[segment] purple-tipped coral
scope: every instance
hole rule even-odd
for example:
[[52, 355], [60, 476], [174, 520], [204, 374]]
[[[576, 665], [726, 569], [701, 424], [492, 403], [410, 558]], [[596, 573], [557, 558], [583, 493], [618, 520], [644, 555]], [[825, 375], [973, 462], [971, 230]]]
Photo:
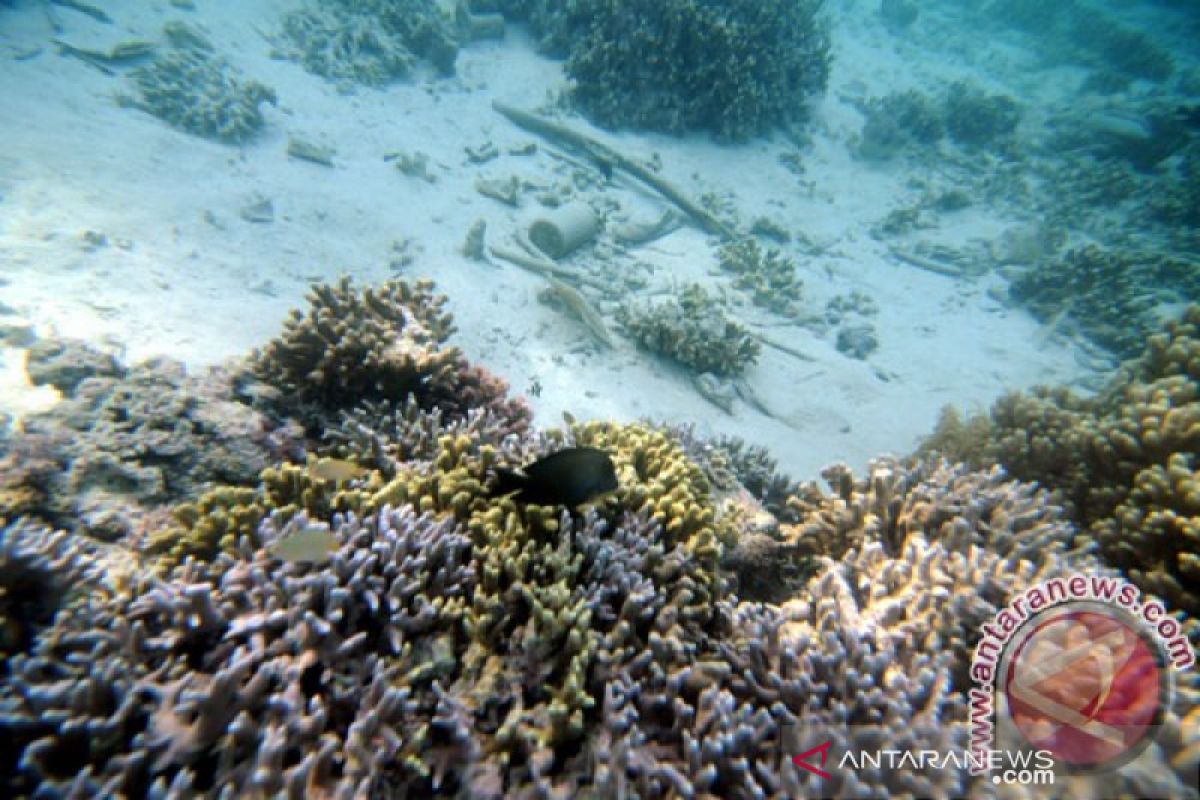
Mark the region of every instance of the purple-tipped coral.
[[[936, 461], [878, 460], [859, 478], [842, 466], [825, 471], [828, 490], [778, 477], [766, 453], [643, 425], [590, 422], [543, 434], [528, 432], [499, 385], [454, 361], [458, 400], [415, 392], [319, 413], [340, 420], [321, 445], [345, 460], [284, 464], [264, 471], [257, 487], [219, 490], [174, 509], [197, 541], [136, 564], [121, 547], [84, 549], [79, 538], [20, 525], [5, 528], [0, 547], [0, 586], [47, 586], [47, 611], [26, 628], [9, 655], [0, 693], [1, 774], [8, 795], [41, 797], [506, 798], [745, 798], [987, 795], [992, 787], [959, 769], [869, 768], [821, 779], [792, 763], [792, 757], [827, 741], [836, 749], [962, 750], [968, 738], [967, 669], [983, 623], [1029, 585], [1073, 569], [1108, 574], [1049, 494], [1005, 477]], [[493, 467], [519, 464], [571, 445], [601, 448], [610, 454], [621, 484], [611, 497], [583, 510], [519, 503], [486, 490]], [[1196, 682], [1182, 680], [1157, 744], [1106, 782], [1117, 793], [1185, 795], [1197, 761]], [[284, 546], [315, 535], [320, 551]], [[409, 311], [382, 312], [379, 332]], [[1097, 786], [1081, 782], [1070, 790], [1087, 797]]]

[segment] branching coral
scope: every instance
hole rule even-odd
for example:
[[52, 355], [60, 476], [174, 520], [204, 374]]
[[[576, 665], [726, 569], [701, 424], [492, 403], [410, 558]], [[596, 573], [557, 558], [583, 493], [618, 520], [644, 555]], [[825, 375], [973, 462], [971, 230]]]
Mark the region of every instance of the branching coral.
[[[0, 586], [13, 565], [50, 580], [58, 613], [34, 617], [9, 650], [8, 674], [0, 683], [3, 788], [15, 796], [544, 797], [782, 797], [808, 794], [962, 796], [991, 789], [959, 769], [899, 768], [845, 772], [820, 785], [790, 759], [826, 739], [843, 749], [962, 750], [969, 732], [965, 677], [979, 624], [1034, 581], [1078, 569], [1105, 574], [1047, 493], [1002, 475], [934, 461], [877, 460], [863, 479], [841, 466], [826, 472], [830, 493], [780, 477], [766, 453], [731, 440], [704, 444], [690, 430], [590, 421], [540, 433], [512, 427], [501, 386], [460, 405], [432, 403], [421, 392], [342, 405], [341, 425], [314, 449], [327, 454], [264, 469], [256, 488], [219, 489], [174, 510], [187, 535], [152, 540], [164, 553], [111, 572], [74, 538], [13, 526], [0, 537]], [[516, 467], [570, 445], [603, 449], [615, 464], [620, 486], [582, 509], [541, 506], [490, 493], [494, 466]], [[1166, 716], [1162, 746], [1145, 757], [1149, 775], [1106, 777], [1118, 793], [1179, 792], [1193, 763], [1195, 687], [1189, 685]], [[399, 337], [419, 313], [383, 291], [366, 300], [343, 285], [317, 301], [360, 316], [375, 338]], [[1142, 527], [1175, 523], [1152, 508], [1172, 492], [1191, 493], [1187, 463], [1174, 458], [1119, 499]], [[296, 346], [273, 351], [274, 381], [296, 369], [292, 392], [303, 392], [302, 364], [322, 361], [333, 339], [313, 334], [319, 320], [295, 316]], [[1131, 374], [1181, 398], [1181, 384], [1162, 378], [1200, 365], [1190, 348], [1164, 336]], [[279, 545], [316, 527], [333, 538], [327, 562], [281, 561]], [[1163, 440], [1179, 421], [1150, 394], [1136, 435]]]
[[372, 0], [365, 2], [336, 1], [309, 5], [285, 15], [283, 22], [284, 55], [299, 62], [309, 71], [349, 87], [354, 84], [381, 86], [408, 74], [420, 58], [428, 59], [442, 74], [453, 74], [458, 48], [446, 22], [440, 15], [435, 4], [426, 0]]
[[[84, 592], [72, 615], [59, 615], [12, 664], [12, 678], [0, 686], [0, 720], [20, 759], [16, 789], [97, 795], [189, 794], [554, 796], [705, 793], [725, 797], [791, 796], [816, 789], [790, 757], [829, 737], [840, 747], [963, 748], [969, 727], [960, 682], [976, 626], [1018, 589], [1068, 567], [1095, 566], [1066, 550], [1068, 531], [1045, 495], [1001, 478], [933, 464], [878, 463], [863, 481], [837, 472], [833, 497], [809, 496], [807, 514], [819, 522], [849, 506], [863, 527], [840, 560], [824, 556], [806, 590], [782, 606], [734, 603], [714, 577], [702, 527], [685, 537], [688, 521], [674, 506], [708, 505], [708, 484], [670, 434], [641, 427], [593, 423], [525, 442], [534, 450], [570, 442], [610, 447], [626, 485], [614, 504], [575, 514], [522, 513], [507, 500], [474, 496], [466, 515], [402, 506], [328, 517], [338, 548], [325, 568], [278, 562], [265, 547], [309, 525], [307, 516], [273, 513], [211, 562], [190, 561], [137, 589], [112, 594]], [[974, 785], [964, 771], [900, 769], [839, 776], [821, 791], [843, 797], [901, 791], [962, 796]], [[439, 438], [440, 469], [464, 469], [480, 458], [468, 437], [455, 443]], [[412, 487], [422, 505], [437, 481]], [[1155, 785], [1172, 785], [1173, 773], [1163, 768]], [[502, 508], [502, 525], [491, 525], [490, 508]]]
[[866, 108], [866, 118], [857, 152], [867, 159], [885, 160], [913, 148], [924, 148], [935, 144], [944, 136], [944, 124], [940, 110], [930, 98], [918, 92], [910, 91], [892, 93], [871, 101]]
[[253, 371], [281, 394], [277, 405], [291, 413], [301, 413], [314, 429], [325, 428], [340, 413], [369, 400], [403, 404], [412, 395], [424, 409], [440, 408], [449, 414], [462, 415], [474, 408], [489, 408], [508, 419], [511, 430], [522, 430], [530, 413], [521, 401], [507, 399], [505, 382], [466, 361], [457, 348], [441, 346], [454, 330], [451, 314], [444, 311], [446, 296], [434, 294], [432, 282], [390, 281], [377, 288], [358, 290], [347, 276], [335, 285], [315, 285], [309, 295], [307, 312], [293, 311], [281, 335], [251, 357]]
[[711, 298], [699, 284], [692, 284], [679, 293], [678, 299], [649, 307], [625, 307], [618, 313], [621, 323], [635, 340], [648, 350], [667, 356], [701, 373], [709, 372], [719, 375], [740, 375], [756, 361], [761, 349], [759, 342], [742, 326], [726, 317], [715, 300]]
[[140, 94], [139, 98], [119, 97], [119, 102], [141, 109], [186, 132], [226, 142], [243, 142], [255, 135], [266, 123], [260, 108], [263, 103], [275, 104], [276, 98], [274, 90], [256, 81], [243, 79], [238, 71], [222, 58], [201, 49], [185, 48], [172, 50], [155, 58], [149, 65], [135, 69], [130, 75]]
[[1156, 314], [1157, 298], [1146, 290], [1147, 286], [1175, 287], [1179, 300], [1196, 301], [1200, 288], [1194, 275], [1196, 265], [1167, 257], [1115, 250], [1105, 250], [1092, 244], [1069, 251], [1058, 263], [1039, 263], [1015, 277], [1009, 287], [1009, 296], [1043, 322], [1059, 324], [1066, 319], [1090, 339], [1122, 358], [1132, 358], [1139, 353], [1146, 339], [1158, 326]]
[[1200, 540], [1197, 536], [1197, 467], [1194, 456], [1200, 447], [1200, 308], [1194, 305], [1164, 333], [1151, 336], [1143, 356], [1127, 365], [1097, 397], [1084, 399], [1062, 390], [1007, 395], [992, 408], [990, 420], [972, 419], [969, 436], [960, 428], [943, 427], [928, 444], [954, 458], [1002, 465], [1011, 475], [1063, 492], [1079, 525], [1098, 541], [1105, 560], [1129, 573], [1144, 587], [1192, 614], [1200, 610], [1200, 600], [1195, 591]]
[[807, 97], [824, 90], [829, 68], [829, 37], [816, 0], [721, 0], [715, 3], [692, 0], [589, 0], [576, 4], [582, 14], [586, 10], [588, 22], [570, 42], [567, 74], [574, 80], [573, 99], [601, 124], [620, 126], [629, 125], [673, 132], [707, 130], [724, 139], [744, 139], [797, 118]]
[[1012, 135], [1020, 119], [1020, 110], [1013, 98], [1003, 95], [989, 95], [978, 88], [961, 82], [951, 85], [945, 98], [943, 114], [947, 134], [960, 144], [978, 147], [989, 146]]
[[797, 274], [795, 264], [775, 248], [765, 250], [752, 238], [744, 238], [724, 245], [718, 251], [719, 264], [722, 270], [734, 275], [734, 286], [746, 291], [755, 304], [787, 316], [795, 315], [798, 309], [797, 305], [802, 293], [802, 282]]

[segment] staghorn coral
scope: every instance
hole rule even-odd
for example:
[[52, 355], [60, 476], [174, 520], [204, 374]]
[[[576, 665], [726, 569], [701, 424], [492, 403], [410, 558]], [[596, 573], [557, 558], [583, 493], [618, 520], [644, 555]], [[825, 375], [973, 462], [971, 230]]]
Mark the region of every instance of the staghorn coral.
[[6, 677], [10, 661], [16, 654], [28, 651], [37, 633], [51, 623], [60, 609], [68, 605], [69, 597], [78, 585], [94, 578], [91, 564], [82, 551], [80, 540], [64, 532], [54, 532], [23, 519], [7, 525], [0, 520], [0, 583], [0, 677]]
[[680, 291], [678, 299], [648, 307], [627, 306], [620, 309], [618, 318], [631, 337], [648, 350], [664, 355], [700, 373], [710, 372], [722, 376], [739, 376], [756, 361], [762, 346], [746, 329], [723, 314], [717, 302], [711, 298], [699, 284], [693, 284]]
[[[192, 502], [193, 525], [212, 527], [204, 550], [163, 556], [104, 587], [108, 569], [74, 572], [71, 610], [36, 625], [0, 685], [0, 739], [6, 746], [0, 786], [12, 796], [605, 797], [961, 796], [989, 789], [956, 770], [889, 769], [845, 774], [818, 786], [790, 757], [828, 738], [839, 748], [961, 749], [968, 731], [963, 678], [978, 625], [1029, 583], [1070, 569], [1102, 572], [1048, 494], [1002, 476], [938, 462], [878, 461], [858, 480], [844, 467], [827, 471], [831, 494], [780, 477], [767, 453], [732, 440], [706, 444], [685, 429], [568, 420], [565, 430], [509, 432], [498, 393], [470, 410], [423, 404], [417, 394], [346, 407], [339, 430], [318, 447], [367, 468], [358, 478], [324, 482], [319, 458], [264, 470], [257, 487]], [[486, 491], [492, 465], [519, 465], [570, 444], [606, 449], [621, 480], [613, 496], [581, 510], [521, 505]], [[1161, 745], [1106, 786], [1124, 794], [1183, 793], [1195, 761], [1194, 680], [1178, 694]], [[807, 566], [819, 572], [782, 605], [747, 603], [731, 593], [730, 562], [755, 551], [797, 587]], [[280, 562], [271, 556], [271, 544], [315, 524], [328, 527], [338, 546], [325, 565]], [[1164, 336], [1130, 373], [1150, 382], [1200, 361], [1180, 342]]]
[[734, 276], [734, 285], [747, 293], [755, 304], [785, 316], [793, 316], [798, 312], [797, 303], [801, 297], [803, 285], [796, 272], [795, 264], [775, 248], [764, 250], [754, 239], [746, 237], [723, 245], [718, 252], [719, 267]]
[[277, 100], [274, 90], [256, 81], [243, 79], [238, 71], [221, 57], [197, 48], [173, 49], [157, 57], [148, 65], [134, 70], [129, 74], [139, 93], [139, 97], [117, 96], [119, 104], [137, 108], [162, 119], [172, 126], [189, 133], [231, 143], [241, 143], [251, 138], [266, 124], [260, 106], [264, 103], [275, 104]]
[[[838, 473], [852, 503], [903, 517], [868, 526], [840, 561], [824, 556], [807, 591], [780, 607], [741, 603], [725, 596], [703, 546], [703, 528], [688, 536], [675, 505], [706, 502], [707, 482], [670, 432], [591, 422], [522, 443], [531, 453], [569, 441], [612, 448], [625, 494], [581, 514], [522, 516], [509, 500], [475, 497], [466, 515], [402, 506], [328, 517], [339, 548], [323, 569], [274, 561], [265, 546], [309, 524], [307, 515], [273, 512], [210, 562], [190, 561], [130, 592], [84, 594], [80, 606], [38, 634], [29, 654], [14, 657], [12, 679], [0, 685], [0, 722], [17, 755], [14, 789], [94, 796], [160, 794], [316, 796], [659, 796], [784, 797], [817, 789], [789, 760], [817, 735], [843, 746], [962, 747], [968, 728], [959, 682], [975, 625], [1030, 581], [1091, 563], [1068, 551], [1058, 511], [1030, 487], [944, 465], [878, 462], [865, 480]], [[974, 784], [956, 770], [920, 772], [903, 769], [840, 776], [821, 793], [843, 796], [902, 792], [961, 795]], [[487, 446], [464, 434], [438, 437], [438, 469], [454, 471], [475, 465]], [[810, 515], [823, 518], [845, 500], [810, 498]], [[506, 510], [501, 526], [474, 525], [496, 507]], [[1182, 740], [1161, 754], [1182, 759]], [[425, 498], [437, 484], [413, 488]]]
[[1200, 599], [1194, 590], [1197, 561], [1195, 455], [1200, 445], [1200, 306], [1192, 306], [1163, 333], [1150, 336], [1142, 356], [1126, 365], [1095, 398], [1080, 398], [1065, 390], [1038, 389], [1029, 394], [1010, 394], [996, 403], [988, 418], [976, 417], [963, 424], [942, 426], [925, 447], [978, 464], [1000, 464], [1011, 475], [1061, 492], [1079, 526], [1096, 539], [1106, 562], [1129, 573], [1141, 586], [1192, 614], [1200, 610]]
[[453, 75], [458, 46], [435, 4], [426, 0], [374, 0], [354, 2], [335, 0], [320, 4], [310, 4], [284, 15], [281, 40], [281, 55], [299, 62], [307, 70], [349, 88], [356, 84], [379, 87], [408, 75], [421, 58], [428, 59], [441, 74]]
[[591, 117], [603, 125], [641, 127], [676, 133], [704, 129], [725, 140], [746, 139], [792, 121], [803, 112], [805, 99], [824, 90], [829, 70], [829, 35], [816, 0], [722, 0], [713, 3], [690, 0], [586, 0], [574, 4], [575, 13], [588, 20], [571, 36], [566, 71], [573, 80], [572, 99]]
[[1057, 263], [1039, 263], [1019, 274], [1010, 282], [1008, 293], [1011, 299], [1043, 322], [1057, 326], [1066, 320], [1089, 339], [1123, 359], [1136, 357], [1153, 331], [1159, 327], [1157, 315], [1158, 298], [1146, 286], [1173, 287], [1177, 298], [1194, 302], [1200, 289], [1194, 276], [1195, 266], [1184, 260], [1153, 254], [1103, 249], [1092, 244], [1071, 250]]

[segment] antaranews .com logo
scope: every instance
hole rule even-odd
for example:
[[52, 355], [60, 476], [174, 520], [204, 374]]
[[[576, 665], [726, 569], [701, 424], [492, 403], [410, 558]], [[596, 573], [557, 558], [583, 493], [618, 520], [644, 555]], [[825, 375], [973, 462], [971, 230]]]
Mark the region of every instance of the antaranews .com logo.
[[[970, 675], [977, 685], [969, 691], [971, 715], [971, 749], [977, 753], [1024, 750], [1050, 754], [1057, 767], [1072, 773], [1113, 771], [1134, 758], [1153, 740], [1171, 702], [1173, 670], [1188, 669], [1196, 658], [1179, 622], [1156, 600], [1144, 600], [1138, 587], [1117, 577], [1076, 575], [1039, 583], [1019, 594], [985, 626], [974, 656]], [[985, 759], [971, 760], [971, 774], [989, 774]], [[993, 781], [1002, 782], [1002, 775], [993, 774]]]

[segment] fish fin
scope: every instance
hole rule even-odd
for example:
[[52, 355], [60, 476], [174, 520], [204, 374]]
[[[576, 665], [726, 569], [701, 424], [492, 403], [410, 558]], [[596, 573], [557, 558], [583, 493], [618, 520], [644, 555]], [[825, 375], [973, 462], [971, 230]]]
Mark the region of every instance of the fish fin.
[[498, 467], [494, 469], [496, 477], [496, 483], [489, 493], [492, 497], [501, 497], [515, 494], [523, 491], [526, 487], [528, 480], [526, 475], [518, 471]]
[[609, 500], [617, 498], [617, 490], [615, 489], [597, 494], [582, 503], [577, 504], [573, 509], [577, 511], [583, 511], [590, 507], [600, 508], [604, 506]]

